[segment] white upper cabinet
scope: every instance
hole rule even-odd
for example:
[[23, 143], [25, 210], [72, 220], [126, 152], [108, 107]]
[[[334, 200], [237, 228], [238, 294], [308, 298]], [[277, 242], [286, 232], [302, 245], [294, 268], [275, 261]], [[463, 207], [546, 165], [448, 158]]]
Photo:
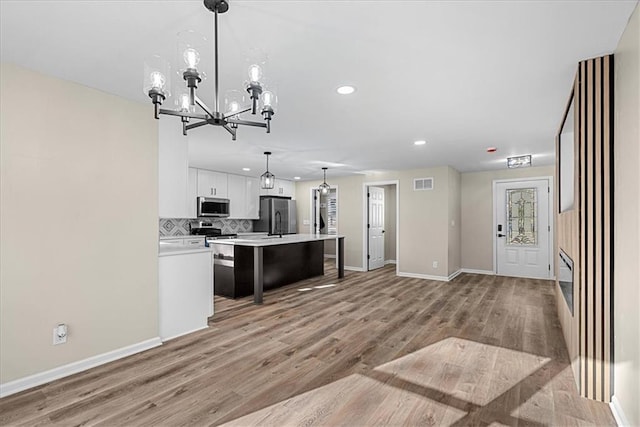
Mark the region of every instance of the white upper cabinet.
[[230, 201], [230, 214], [229, 218], [234, 219], [240, 219], [245, 218], [246, 212], [246, 178], [243, 176], [228, 174], [228, 197]]
[[159, 201], [158, 212], [160, 218], [184, 218], [189, 217], [187, 210], [188, 172], [188, 142], [187, 137], [183, 136], [181, 127], [171, 120], [158, 120], [158, 169]]
[[230, 219], [258, 219], [259, 201], [259, 181], [257, 178], [228, 174], [228, 197], [230, 201]]
[[260, 189], [260, 195], [268, 195], [288, 197], [295, 197], [295, 183], [291, 181], [280, 179], [276, 177], [274, 187], [273, 189]]
[[198, 169], [197, 178], [197, 188], [198, 196], [225, 198], [228, 198], [228, 179], [226, 173], [217, 172], [200, 169]]

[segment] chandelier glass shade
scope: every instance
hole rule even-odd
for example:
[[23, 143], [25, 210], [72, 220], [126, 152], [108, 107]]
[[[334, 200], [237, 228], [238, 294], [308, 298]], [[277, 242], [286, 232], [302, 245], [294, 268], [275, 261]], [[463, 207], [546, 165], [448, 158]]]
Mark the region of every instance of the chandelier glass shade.
[[266, 156], [266, 172], [262, 174], [260, 178], [261, 186], [262, 189], [273, 189], [275, 184], [275, 175], [270, 172], [269, 171], [268, 161], [269, 159], [269, 155], [271, 155], [271, 152], [263, 152]]
[[326, 181], [326, 170], [328, 169], [327, 167], [323, 167], [324, 177], [323, 183], [318, 186], [320, 193], [326, 195], [329, 191], [331, 187], [330, 186]]
[[[154, 117], [159, 120], [159, 115], [170, 115], [180, 117], [182, 122], [183, 134], [187, 136], [187, 131], [206, 125], [221, 126], [231, 134], [232, 140], [236, 140], [238, 126], [264, 127], [269, 134], [271, 129], [271, 120], [276, 112], [278, 99], [274, 91], [265, 87], [263, 74], [264, 61], [253, 62], [249, 65], [245, 89], [250, 104], [245, 104], [245, 97], [242, 91], [228, 91], [224, 100], [224, 108], [220, 106], [218, 59], [218, 15], [227, 12], [229, 8], [228, 0], [204, 0], [204, 6], [214, 14], [214, 106], [210, 109], [197, 95], [198, 85], [207, 77], [199, 67], [202, 53], [207, 49], [207, 39], [192, 30], [178, 33], [177, 73], [185, 83], [184, 88], [177, 92], [174, 103], [175, 109], [165, 109], [160, 107], [171, 95], [171, 68], [169, 63], [158, 56], [154, 56], [145, 61], [143, 92], [150, 97], [154, 107]], [[247, 113], [255, 115], [259, 112], [263, 121], [252, 121], [243, 119], [241, 115]]]

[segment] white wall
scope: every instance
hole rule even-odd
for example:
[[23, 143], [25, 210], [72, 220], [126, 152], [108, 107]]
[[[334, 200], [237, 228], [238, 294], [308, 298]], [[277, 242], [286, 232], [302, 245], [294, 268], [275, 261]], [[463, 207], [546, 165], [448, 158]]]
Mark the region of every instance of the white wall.
[[615, 75], [614, 160], [614, 273], [613, 281], [614, 297], [614, 405], [619, 405], [630, 425], [640, 425], [640, 265], [640, 144], [640, 10], [637, 5], [635, 10], [619, 42], [614, 58]]
[[[0, 139], [1, 176], [0, 185], [0, 380], [2, 384], [157, 337], [158, 333], [157, 256], [158, 221], [157, 128], [150, 105], [137, 104], [90, 88], [46, 76], [8, 64], [1, 64]], [[52, 330], [59, 321], [69, 325], [68, 343], [52, 346]]]

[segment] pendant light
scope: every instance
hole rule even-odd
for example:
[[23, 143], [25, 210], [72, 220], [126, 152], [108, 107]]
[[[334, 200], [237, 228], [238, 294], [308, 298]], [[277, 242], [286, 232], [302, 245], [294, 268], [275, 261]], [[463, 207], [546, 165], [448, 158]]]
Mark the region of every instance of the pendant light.
[[326, 181], [326, 170], [328, 169], [327, 167], [323, 167], [324, 177], [324, 179], [323, 183], [319, 185], [319, 192], [320, 190], [321, 194], [326, 195], [329, 191], [331, 187], [330, 186]]
[[266, 156], [266, 172], [261, 175], [261, 188], [264, 189], [272, 189], [274, 188], [275, 180], [275, 175], [268, 171], [268, 165], [269, 155], [273, 154], [270, 152], [263, 152]]

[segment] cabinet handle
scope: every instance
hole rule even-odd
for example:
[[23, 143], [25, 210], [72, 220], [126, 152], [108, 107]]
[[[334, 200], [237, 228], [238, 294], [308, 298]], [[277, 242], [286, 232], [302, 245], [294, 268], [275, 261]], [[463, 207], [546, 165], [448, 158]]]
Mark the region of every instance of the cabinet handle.
[[213, 188], [210, 188], [210, 195], [213, 195]]
[[217, 188], [214, 188], [214, 195], [217, 195]]

